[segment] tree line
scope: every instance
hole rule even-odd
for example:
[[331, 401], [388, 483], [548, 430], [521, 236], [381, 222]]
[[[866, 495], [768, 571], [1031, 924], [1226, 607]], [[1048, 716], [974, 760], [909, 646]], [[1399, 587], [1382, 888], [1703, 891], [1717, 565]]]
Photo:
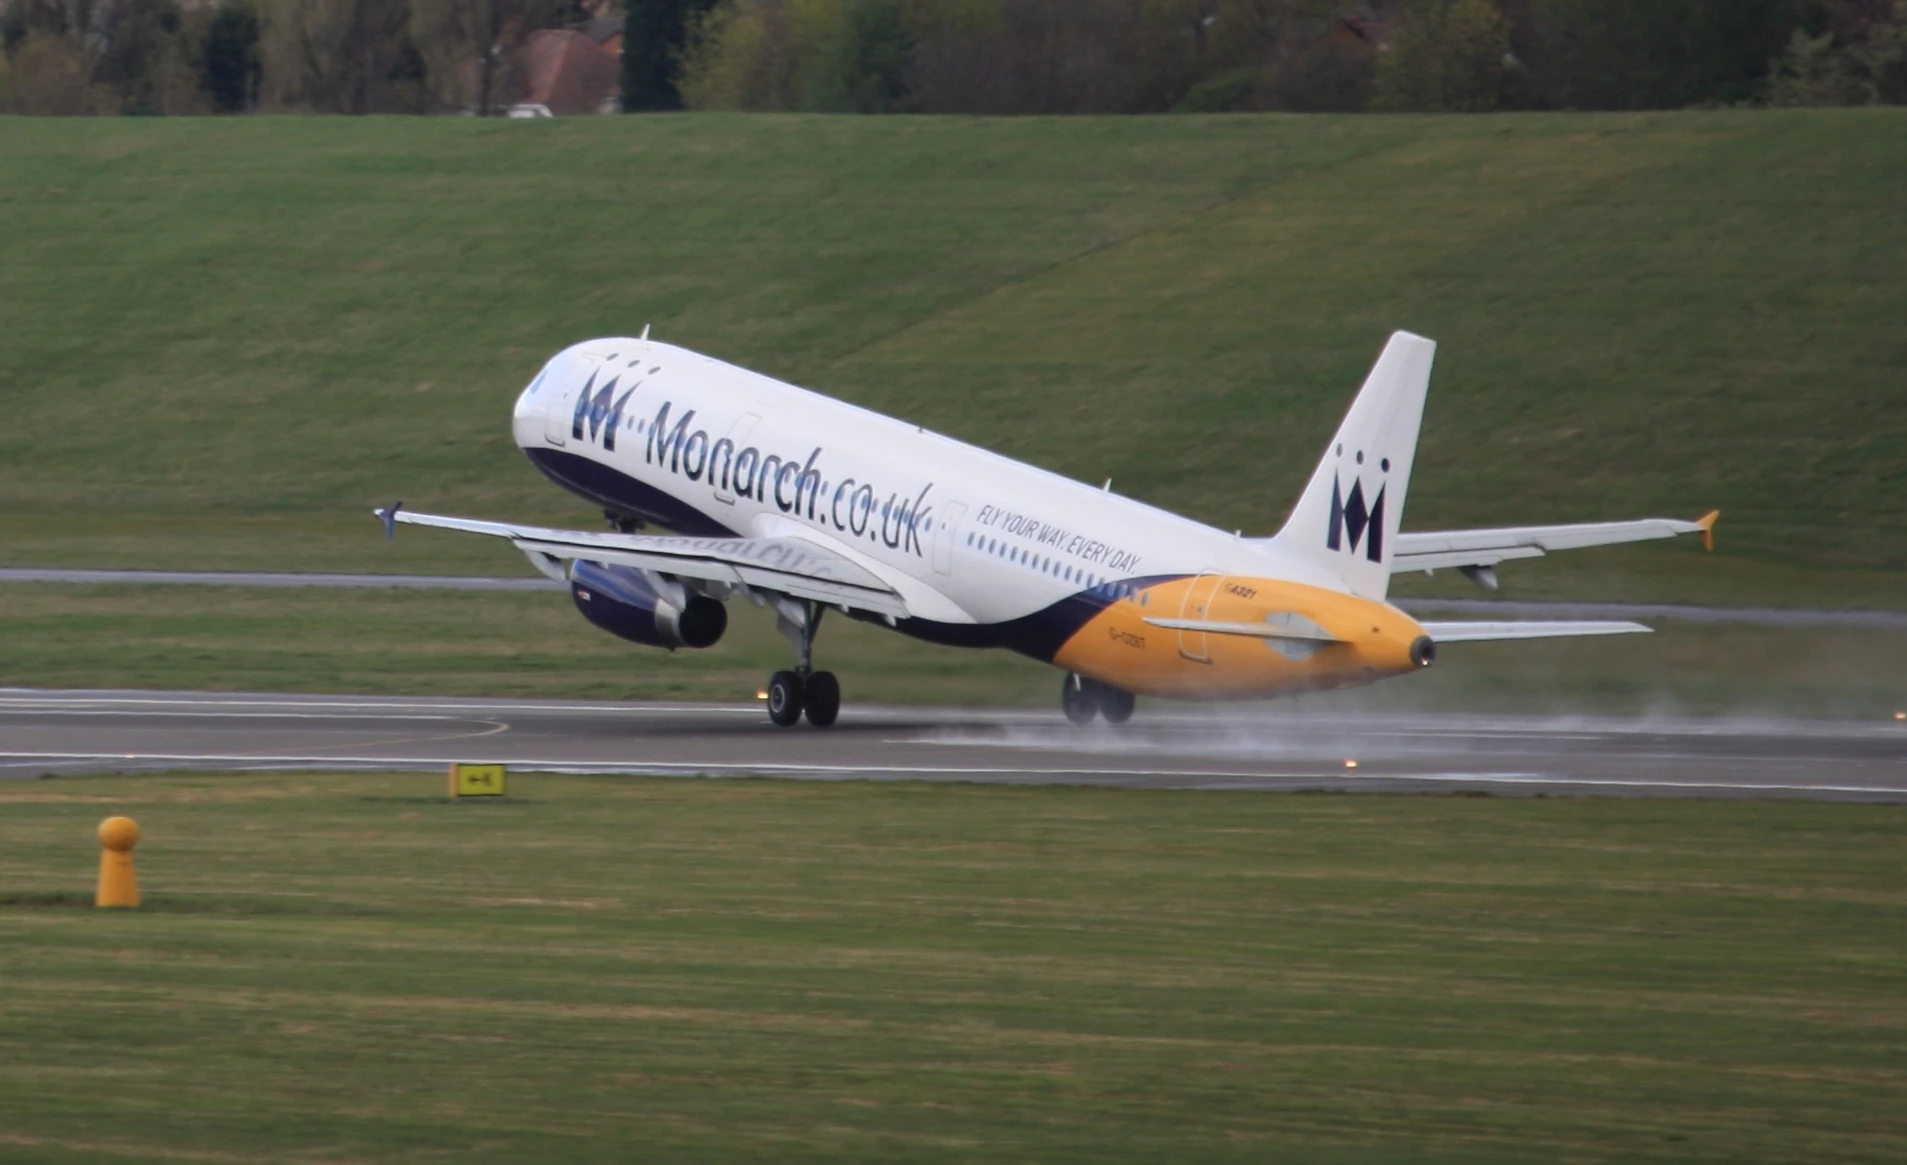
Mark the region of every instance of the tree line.
[[1907, 0], [1399, 0], [1389, 3], [1287, 0], [725, 0], [695, 21], [681, 59], [680, 92], [689, 107], [874, 112], [1054, 113], [1258, 110], [1309, 111], [1671, 108], [1704, 105], [1907, 103]]
[[167, 114], [293, 110], [338, 113], [499, 112], [521, 93], [523, 47], [534, 32], [608, 18], [623, 21], [622, 102], [629, 111], [673, 108], [1009, 114], [1259, 110], [1308, 111], [1676, 108], [1695, 105], [1907, 103], [1907, 0], [624, 0], [90, 0], [0, 0], [0, 110], [32, 114]]
[[179, 114], [290, 110], [331, 113], [497, 112], [515, 97], [523, 43], [532, 32], [586, 21], [597, 13], [583, 0], [0, 0], [0, 110], [26, 114]]

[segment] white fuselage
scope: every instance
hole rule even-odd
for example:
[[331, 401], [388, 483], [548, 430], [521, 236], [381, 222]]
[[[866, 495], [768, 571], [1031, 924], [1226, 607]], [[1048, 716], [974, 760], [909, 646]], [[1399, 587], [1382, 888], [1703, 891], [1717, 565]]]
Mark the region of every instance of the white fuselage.
[[847, 551], [898, 587], [919, 615], [944, 624], [998, 624], [1025, 617], [1083, 591], [1198, 574], [1269, 576], [1322, 587], [1338, 584], [1273, 548], [908, 424], [690, 351], [650, 340], [609, 338], [577, 345], [556, 356], [516, 402], [515, 441], [549, 476], [607, 509], [691, 533], [772, 536], [809, 533]]

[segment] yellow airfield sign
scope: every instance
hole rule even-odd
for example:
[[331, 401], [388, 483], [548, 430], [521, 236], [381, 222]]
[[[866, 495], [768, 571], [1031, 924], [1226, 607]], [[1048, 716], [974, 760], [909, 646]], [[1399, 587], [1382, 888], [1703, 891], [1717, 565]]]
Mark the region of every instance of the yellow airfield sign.
[[451, 797], [500, 796], [505, 795], [505, 766], [498, 764], [474, 764], [452, 763], [449, 770], [449, 787]]

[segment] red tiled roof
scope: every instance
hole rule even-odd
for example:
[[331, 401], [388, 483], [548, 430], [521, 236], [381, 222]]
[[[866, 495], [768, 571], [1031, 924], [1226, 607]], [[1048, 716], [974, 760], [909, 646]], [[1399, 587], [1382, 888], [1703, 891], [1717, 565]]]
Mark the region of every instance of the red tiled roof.
[[593, 113], [619, 91], [619, 64], [616, 54], [581, 31], [563, 29], [538, 31], [529, 37], [524, 54], [526, 89], [523, 101], [544, 104], [556, 115]]

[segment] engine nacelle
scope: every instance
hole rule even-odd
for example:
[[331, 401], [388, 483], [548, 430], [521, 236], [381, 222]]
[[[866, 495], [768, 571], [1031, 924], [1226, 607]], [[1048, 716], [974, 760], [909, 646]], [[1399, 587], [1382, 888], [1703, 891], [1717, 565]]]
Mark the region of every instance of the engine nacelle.
[[726, 630], [727, 618], [725, 604], [705, 596], [691, 594], [680, 608], [663, 597], [640, 572], [631, 568], [578, 561], [573, 564], [570, 574], [570, 589], [577, 608], [591, 624], [622, 638], [647, 645], [673, 649], [679, 647], [706, 648], [718, 642]]

